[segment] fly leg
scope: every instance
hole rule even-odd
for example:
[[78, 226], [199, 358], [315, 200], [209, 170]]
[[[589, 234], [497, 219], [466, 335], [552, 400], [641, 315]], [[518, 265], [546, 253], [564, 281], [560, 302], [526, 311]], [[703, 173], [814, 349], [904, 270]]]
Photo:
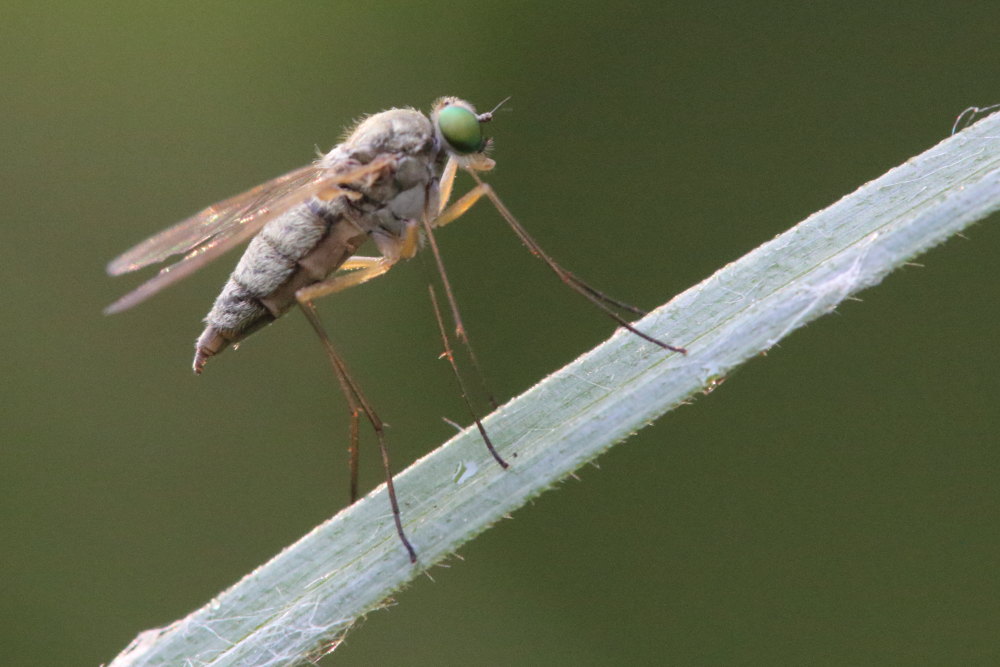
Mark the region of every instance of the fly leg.
[[636, 335], [667, 350], [686, 354], [686, 350], [666, 343], [639, 330], [625, 320], [614, 308], [627, 310], [644, 316], [644, 311], [614, 299], [589, 285], [577, 276], [564, 268], [545, 252], [504, 205], [490, 185], [480, 180], [473, 170], [468, 170], [477, 185], [451, 205], [443, 209], [431, 223], [432, 227], [441, 227], [457, 219], [476, 203], [483, 196], [487, 197], [522, 242], [532, 254], [542, 260], [566, 285], [586, 298], [603, 311], [619, 325]]
[[353, 273], [335, 276], [325, 281], [302, 288], [295, 294], [300, 307], [320, 339], [349, 407], [351, 416], [349, 457], [351, 468], [351, 501], [356, 500], [358, 491], [358, 424], [361, 412], [365, 415], [375, 432], [378, 441], [393, 518], [397, 533], [408, 553], [411, 562], [417, 562], [416, 552], [403, 531], [398, 501], [396, 496], [390, 459], [383, 423], [351, 375], [343, 359], [334, 346], [315, 310], [313, 299], [359, 284], [384, 273], [392, 266], [392, 262], [384, 258], [359, 257], [346, 261], [341, 268], [356, 269]]
[[509, 467], [508, 463], [500, 456], [488, 435], [484, 426], [473, 408], [464, 382], [458, 369], [450, 343], [433, 284], [428, 284], [429, 293], [444, 348], [443, 356], [448, 360], [458, 384], [459, 390], [469, 412], [474, 420], [487, 449], [500, 466], [505, 469]]
[[[463, 325], [459, 309], [446, 272], [441, 254], [433, 233], [432, 217], [425, 208], [421, 221], [428, 243], [431, 249], [452, 314], [456, 335], [463, 343], [481, 387], [492, 407], [496, 409], [498, 404], [486, 384], [473, 348]], [[455, 377], [462, 397], [490, 454], [502, 468], [506, 469], [510, 466], [498, 453], [469, 398], [469, 393], [456, 363], [433, 284], [429, 284], [429, 293], [444, 348], [443, 356], [447, 359]], [[439, 203], [433, 217], [437, 216], [450, 198], [458, 163], [453, 159], [449, 159], [444, 169], [439, 185]]]
[[[455, 326], [456, 335], [465, 347], [475, 373], [479, 380], [480, 386], [493, 409], [498, 407], [497, 401], [487, 386], [476, 355], [467, 334], [440, 252], [433, 233], [434, 222], [445, 208], [451, 196], [458, 165], [454, 158], [449, 158], [442, 173], [439, 184], [439, 199], [437, 209], [431, 214], [426, 210], [421, 222], [428, 242], [432, 250]], [[476, 415], [472, 412], [474, 418], [494, 458], [506, 469], [507, 465], [496, 453], [488, 439], [485, 435], [485, 431]], [[440, 313], [432, 288], [431, 295], [436, 315], [440, 321]], [[454, 359], [448, 350], [448, 342], [445, 336], [445, 347], [450, 359]], [[459, 376], [459, 383], [463, 382]]]
[[300, 304], [304, 301], [311, 302], [321, 297], [359, 285], [385, 273], [392, 267], [393, 263], [384, 257], [354, 257], [345, 261], [338, 269], [343, 270], [350, 270], [350, 273], [336, 275], [325, 280], [303, 287], [295, 294]]
[[[296, 297], [304, 312], [326, 348], [329, 339], [318, 320], [312, 302], [316, 299], [331, 293], [359, 284], [384, 273], [390, 268], [381, 258], [365, 257], [354, 257], [341, 264], [341, 269], [355, 269], [352, 273], [336, 276], [331, 279], [302, 288], [297, 292]], [[354, 503], [358, 498], [359, 434], [359, 415], [363, 411], [362, 407], [355, 399], [355, 395], [334, 364], [334, 369], [350, 410], [349, 466], [350, 470], [350, 503]]]
[[350, 273], [339, 273], [331, 277], [300, 289], [296, 294], [297, 300], [311, 302], [324, 296], [356, 286], [382, 275], [401, 259], [409, 259], [415, 255], [419, 244], [419, 227], [415, 221], [407, 224], [401, 237], [372, 236], [382, 253], [383, 257], [352, 257], [341, 264], [337, 271], [350, 271]]

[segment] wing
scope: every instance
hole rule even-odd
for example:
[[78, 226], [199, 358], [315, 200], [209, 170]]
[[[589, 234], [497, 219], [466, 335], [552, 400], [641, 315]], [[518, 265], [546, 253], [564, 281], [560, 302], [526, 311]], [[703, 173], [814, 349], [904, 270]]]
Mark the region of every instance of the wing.
[[106, 308], [104, 313], [111, 314], [131, 308], [166, 287], [188, 276], [230, 249], [254, 236], [268, 221], [313, 197], [328, 201], [340, 196], [359, 197], [359, 192], [338, 186], [356, 183], [376, 175], [392, 162], [392, 156], [385, 156], [363, 166], [341, 168], [310, 165], [299, 169], [216, 204], [144, 241], [109, 263], [107, 270], [110, 275], [117, 275], [138, 269], [179, 253], [188, 252], [181, 260], [164, 268], [156, 275]]
[[122, 254], [107, 265], [107, 271], [111, 276], [127, 273], [164, 260], [172, 255], [183, 253], [192, 249], [233, 226], [247, 224], [255, 219], [255, 213], [269, 202], [274, 201], [317, 178], [323, 170], [315, 165], [309, 165], [274, 179], [245, 192], [217, 203], [145, 240]]

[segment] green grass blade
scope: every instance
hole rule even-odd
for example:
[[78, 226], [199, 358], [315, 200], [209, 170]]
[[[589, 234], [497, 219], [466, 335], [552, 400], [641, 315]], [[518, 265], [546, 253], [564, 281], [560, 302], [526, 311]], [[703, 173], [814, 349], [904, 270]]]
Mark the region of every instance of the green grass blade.
[[504, 472], [493, 462], [474, 429], [458, 435], [399, 475], [396, 482], [406, 528], [422, 562], [412, 567], [393, 530], [383, 486], [329, 520], [198, 611], [168, 627], [143, 633], [112, 665], [283, 665], [299, 663], [331, 646], [358, 619], [429, 566], [633, 432], [717, 382], [738, 365], [775, 345], [792, 331], [836, 307], [845, 298], [880, 281], [890, 271], [1000, 207], [1000, 115], [995, 115], [906, 162], [731, 264], [650, 314], [638, 324], [641, 330], [688, 349], [689, 355], [671, 354], [622, 331], [489, 415], [485, 427], [512, 468]]

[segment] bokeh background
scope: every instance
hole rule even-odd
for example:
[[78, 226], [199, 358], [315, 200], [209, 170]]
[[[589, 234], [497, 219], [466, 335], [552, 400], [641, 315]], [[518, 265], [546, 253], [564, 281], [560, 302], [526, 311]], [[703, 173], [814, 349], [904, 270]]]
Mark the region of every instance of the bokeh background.
[[[5, 3], [0, 10], [0, 272], [4, 303], [0, 443], [0, 653], [3, 664], [93, 665], [109, 660], [140, 631], [181, 618], [334, 512], [346, 498], [345, 411], [317, 343], [296, 313], [217, 359], [196, 379], [188, 368], [200, 321], [236, 259], [235, 253], [131, 312], [104, 318], [100, 309], [139, 280], [104, 276], [103, 265], [120, 251], [205, 205], [296, 167], [336, 142], [352, 118], [393, 106], [427, 107], [440, 94], [460, 95], [486, 108], [512, 94], [493, 126], [498, 166], [490, 180], [545, 248], [596, 285], [647, 308], [660, 304], [808, 215], [945, 137], [962, 108], [998, 102], [997, 3], [827, 3], [810, 8], [742, 3], [536, 3], [483, 1], [474, 3]], [[996, 664], [1000, 659], [1000, 516], [996, 257], [1000, 232], [990, 220], [933, 252], [749, 364], [711, 395], [661, 420], [462, 550], [461, 557], [397, 596], [398, 605], [372, 615], [325, 664]], [[490, 208], [482, 206], [438, 236], [491, 388], [505, 400], [610, 335], [613, 327], [530, 258]], [[430, 264], [413, 260], [382, 279], [322, 303], [320, 311], [391, 429], [393, 454], [402, 467], [451, 433], [441, 416], [466, 421], [438, 342], [424, 287]], [[362, 476], [368, 489], [381, 479], [369, 449]]]

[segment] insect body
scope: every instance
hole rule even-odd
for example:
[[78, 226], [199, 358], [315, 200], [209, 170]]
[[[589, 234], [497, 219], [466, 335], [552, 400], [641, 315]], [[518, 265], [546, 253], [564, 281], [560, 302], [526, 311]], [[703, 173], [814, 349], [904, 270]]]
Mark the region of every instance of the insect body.
[[[462, 157], [468, 168], [489, 169], [494, 163], [481, 152], [486, 146], [478, 126], [490, 116], [478, 116], [470, 105], [451, 97], [437, 101], [431, 119], [416, 110], [394, 109], [371, 116], [357, 126], [348, 138], [312, 165], [208, 209], [128, 251], [108, 266], [112, 275], [138, 268], [161, 258], [164, 249], [178, 253], [175, 237], [189, 230], [193, 245], [180, 251], [192, 251], [185, 259], [108, 308], [113, 313], [135, 305], [171, 282], [175, 270], [200, 259], [205, 250], [233, 246], [231, 230], [247, 226], [262, 229], [252, 241], [206, 318], [206, 328], [196, 343], [194, 370], [200, 373], [209, 358], [284, 314], [295, 304], [299, 289], [318, 285], [341, 267], [361, 270], [329, 281], [323, 287], [313, 290], [312, 298], [355, 284], [385, 272], [400, 259], [411, 257], [416, 250], [421, 218], [436, 217], [440, 209], [439, 184], [449, 154], [457, 154], [448, 138], [471, 152]], [[379, 258], [357, 258], [343, 266], [370, 237], [383, 256]], [[441, 115], [452, 124], [458, 128], [450, 136], [441, 131]], [[281, 212], [275, 204], [294, 196]], [[312, 197], [295, 197], [297, 188]]]
[[[196, 343], [194, 370], [200, 374], [208, 359], [299, 305], [320, 337], [351, 410], [351, 499], [357, 498], [358, 418], [364, 413], [377, 433], [396, 529], [413, 562], [417, 556], [403, 532], [382, 424], [325, 332], [312, 304], [316, 298], [354, 286], [387, 272], [397, 261], [414, 256], [424, 238], [433, 250], [459, 339], [468, 342], [432, 231], [458, 218], [481, 197], [488, 198], [531, 252], [543, 260], [565, 283], [594, 303], [630, 331], [666, 349], [684, 352], [636, 330], [616, 312], [620, 309], [642, 312], [599, 292], [556, 263], [535, 242], [477, 173], [494, 168], [480, 125], [491, 120], [493, 112], [478, 114], [470, 103], [447, 96], [435, 102], [430, 117], [411, 109], [394, 109], [370, 116], [355, 127], [348, 138], [314, 163], [210, 207], [126, 251], [107, 266], [111, 275], [129, 272], [185, 252], [184, 257], [108, 307], [106, 313], [126, 310], [188, 275], [241, 242], [253, 238], [205, 320], [206, 327]], [[469, 173], [478, 185], [451, 205], [446, 207], [459, 168]], [[470, 405], [470, 411], [491, 454], [504, 468], [508, 464], [500, 457]], [[355, 257], [356, 251], [371, 238], [381, 257]], [[431, 293], [449, 360], [454, 364], [433, 287]]]
[[370, 264], [374, 271], [413, 253], [412, 234], [419, 230], [419, 221], [428, 210], [438, 212], [439, 180], [447, 157], [429, 119], [417, 111], [398, 109], [374, 115], [359, 125], [349, 138], [320, 159], [320, 164], [334, 169], [341, 165], [369, 165], [376, 156], [391, 156], [380, 170], [354, 183], [341, 186], [360, 196], [341, 195], [329, 202], [314, 199], [267, 224], [252, 241], [206, 319], [207, 328], [197, 341], [194, 368], [199, 373], [210, 356], [283, 314], [295, 304], [298, 290], [323, 280], [346, 262], [369, 237], [382, 253], [382, 260]]

